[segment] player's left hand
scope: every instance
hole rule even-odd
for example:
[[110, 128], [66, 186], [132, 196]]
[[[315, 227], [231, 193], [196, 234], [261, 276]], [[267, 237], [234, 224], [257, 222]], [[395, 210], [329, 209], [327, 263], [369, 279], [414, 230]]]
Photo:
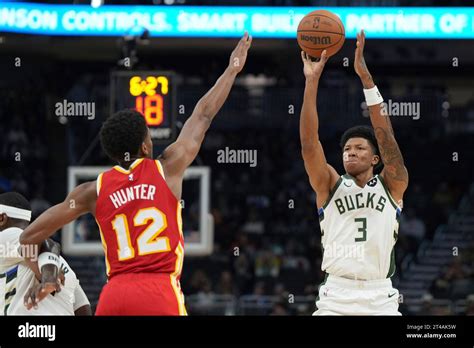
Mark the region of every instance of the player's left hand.
[[370, 75], [364, 57], [365, 35], [365, 34], [364, 30], [362, 30], [358, 33], [357, 34], [357, 38], [355, 54], [354, 67], [357, 74], [360, 78], [364, 78]]
[[29, 310], [33, 308], [37, 310], [38, 303], [51, 294], [56, 292], [57, 293], [61, 291], [61, 285], [64, 285], [65, 279], [64, 273], [61, 270], [57, 279], [43, 279], [42, 283], [35, 280], [35, 284], [28, 290], [24, 297], [24, 303], [25, 307]]
[[242, 70], [246, 62], [247, 57], [247, 53], [251, 45], [252, 41], [252, 37], [246, 31], [244, 35], [239, 41], [237, 45], [233, 51], [231, 55], [229, 63], [229, 67], [233, 72], [238, 73]]

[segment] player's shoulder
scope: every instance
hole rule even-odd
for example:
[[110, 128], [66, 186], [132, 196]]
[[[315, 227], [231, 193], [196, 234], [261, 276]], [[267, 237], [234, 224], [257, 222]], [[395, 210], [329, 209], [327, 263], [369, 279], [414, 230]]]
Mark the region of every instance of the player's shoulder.
[[18, 241], [19, 243], [19, 237], [23, 231], [23, 229], [16, 227], [9, 227], [0, 232], [0, 243], [10, 242], [10, 243]]

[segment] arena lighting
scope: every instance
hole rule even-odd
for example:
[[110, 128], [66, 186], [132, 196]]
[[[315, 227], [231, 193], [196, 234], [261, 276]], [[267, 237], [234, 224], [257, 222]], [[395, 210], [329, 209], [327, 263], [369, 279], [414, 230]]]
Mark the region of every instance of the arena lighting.
[[[0, 31], [40, 35], [119, 36], [126, 35], [132, 27], [145, 27], [149, 29], [151, 37], [240, 37], [246, 29], [255, 38], [279, 38], [295, 39], [298, 24], [303, 17], [314, 9], [310, 7], [289, 8], [285, 7], [250, 7], [175, 6], [159, 5], [153, 6], [103, 5], [95, 9], [89, 5], [62, 5], [0, 2]], [[357, 30], [364, 29], [370, 38], [378, 39], [474, 39], [474, 8], [464, 7], [401, 7], [397, 8], [385, 7], [326, 7], [322, 9], [331, 11], [340, 17], [345, 29], [345, 36], [349, 39], [355, 38]], [[175, 5], [181, 1], [174, 0]]]
[[102, 0], [91, 0], [91, 6], [94, 8], [98, 8], [103, 5], [104, 1]]

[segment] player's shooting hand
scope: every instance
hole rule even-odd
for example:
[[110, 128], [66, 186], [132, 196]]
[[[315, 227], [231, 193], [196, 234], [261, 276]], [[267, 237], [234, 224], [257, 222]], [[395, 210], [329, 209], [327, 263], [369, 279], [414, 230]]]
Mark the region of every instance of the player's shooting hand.
[[25, 307], [29, 310], [33, 308], [37, 310], [38, 303], [49, 295], [53, 293], [59, 293], [61, 290], [61, 285], [64, 285], [65, 281], [65, 277], [63, 271], [61, 270], [57, 278], [43, 278], [41, 282], [38, 282], [35, 278], [35, 283], [27, 292], [24, 297], [24, 303]]
[[325, 65], [328, 59], [326, 50], [324, 50], [321, 55], [321, 58], [317, 61], [312, 61], [311, 57], [307, 55], [304, 51], [301, 51], [301, 55], [304, 66], [303, 70], [305, 76], [308, 80], [308, 78], [319, 79], [323, 71]]
[[364, 30], [362, 30], [358, 33], [357, 34], [357, 38], [355, 54], [354, 67], [357, 74], [361, 79], [370, 76], [364, 57], [365, 35], [365, 34]]
[[251, 45], [252, 41], [252, 37], [246, 31], [244, 35], [240, 40], [237, 45], [233, 51], [230, 57], [229, 66], [233, 72], [238, 73], [242, 70], [246, 62], [247, 57], [247, 53]]

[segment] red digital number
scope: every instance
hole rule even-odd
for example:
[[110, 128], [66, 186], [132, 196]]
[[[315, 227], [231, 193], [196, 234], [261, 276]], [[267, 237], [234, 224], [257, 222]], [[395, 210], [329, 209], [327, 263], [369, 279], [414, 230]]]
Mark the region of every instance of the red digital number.
[[144, 116], [148, 126], [159, 126], [163, 121], [164, 116], [163, 113], [163, 97], [158, 94], [149, 96], [149, 95], [143, 97], [141, 96], [136, 97], [135, 107], [137, 111], [141, 112]]

